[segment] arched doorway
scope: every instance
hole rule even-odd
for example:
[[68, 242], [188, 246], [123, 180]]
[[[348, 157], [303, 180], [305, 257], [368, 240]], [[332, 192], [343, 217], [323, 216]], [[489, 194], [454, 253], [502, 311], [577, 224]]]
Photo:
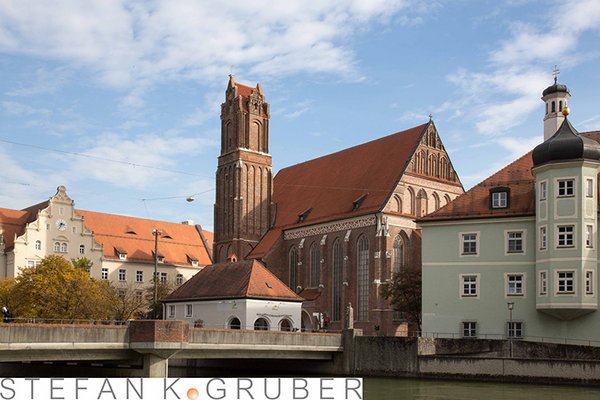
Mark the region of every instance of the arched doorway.
[[241, 324], [240, 320], [236, 317], [234, 317], [229, 321], [228, 326], [229, 329], [234, 329], [238, 330], [241, 329]]
[[263, 330], [265, 331], [269, 330], [269, 323], [266, 319], [261, 317], [262, 318], [258, 318], [254, 323], [254, 330]]
[[280, 323], [280, 331], [288, 331], [288, 332], [293, 330], [293, 326], [290, 320], [286, 319], [282, 319]]

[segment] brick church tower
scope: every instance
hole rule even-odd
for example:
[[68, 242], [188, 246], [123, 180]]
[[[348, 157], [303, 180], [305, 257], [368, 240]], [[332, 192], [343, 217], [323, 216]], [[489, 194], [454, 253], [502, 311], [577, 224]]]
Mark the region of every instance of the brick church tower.
[[236, 83], [230, 74], [225, 101], [221, 106], [222, 129], [221, 134], [221, 148], [216, 175], [214, 262], [221, 262], [235, 254], [240, 260], [250, 252], [270, 226], [272, 189], [272, 160], [268, 152], [269, 124], [269, 105], [264, 100], [264, 96], [260, 83], [254, 88]]

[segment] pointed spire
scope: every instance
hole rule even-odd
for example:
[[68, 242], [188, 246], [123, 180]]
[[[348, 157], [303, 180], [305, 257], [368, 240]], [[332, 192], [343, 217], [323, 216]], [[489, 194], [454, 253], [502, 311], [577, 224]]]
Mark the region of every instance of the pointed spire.
[[262, 87], [260, 83], [257, 83], [257, 84], [256, 88], [261, 96], [263, 96], [264, 95], [262, 89]]
[[235, 85], [234, 76], [235, 75], [231, 74], [229, 76], [228, 88], [233, 88]]

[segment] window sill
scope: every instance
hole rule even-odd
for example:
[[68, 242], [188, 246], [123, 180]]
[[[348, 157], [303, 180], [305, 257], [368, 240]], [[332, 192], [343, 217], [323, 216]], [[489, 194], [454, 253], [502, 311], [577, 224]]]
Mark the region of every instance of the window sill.
[[523, 297], [524, 295], [524, 293], [507, 293], [506, 295], [510, 297]]
[[557, 249], [564, 249], [575, 248], [575, 246], [573, 245], [559, 245], [558, 244]]
[[477, 298], [478, 296], [478, 294], [472, 294], [474, 295], [467, 294], [463, 294], [462, 293], [461, 298]]
[[506, 252], [509, 254], [522, 254], [525, 252], [522, 250], [510, 250]]
[[556, 295], [574, 295], [575, 293], [575, 291], [559, 291], [561, 292], [556, 292]]
[[476, 256], [479, 254], [477, 253], [461, 253], [461, 256]]
[[571, 194], [567, 195], [557, 195], [557, 198], [574, 198], [575, 196], [574, 194]]

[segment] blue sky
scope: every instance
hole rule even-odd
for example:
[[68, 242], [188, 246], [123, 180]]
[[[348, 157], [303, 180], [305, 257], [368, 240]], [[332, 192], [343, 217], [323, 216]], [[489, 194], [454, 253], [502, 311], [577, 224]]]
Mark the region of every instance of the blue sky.
[[[559, 81], [567, 84], [572, 94], [570, 118], [579, 131], [600, 130], [600, 0], [559, 1], [461, 1], [365, 0], [220, 2], [181, 0], [176, 2], [99, 0], [94, 1], [60, 0], [50, 2], [2, 0], [0, 10], [0, 207], [22, 208], [49, 198], [59, 184], [65, 185], [78, 208], [171, 221], [190, 219], [212, 230], [216, 160], [219, 150], [220, 112], [231, 64], [237, 81], [254, 86], [259, 81], [271, 106], [270, 147], [275, 170], [424, 123], [431, 113], [463, 184], [467, 189], [542, 141], [542, 90], [550, 84], [555, 63], [561, 71]], [[197, 194], [194, 203], [184, 201], [190, 194]]]

